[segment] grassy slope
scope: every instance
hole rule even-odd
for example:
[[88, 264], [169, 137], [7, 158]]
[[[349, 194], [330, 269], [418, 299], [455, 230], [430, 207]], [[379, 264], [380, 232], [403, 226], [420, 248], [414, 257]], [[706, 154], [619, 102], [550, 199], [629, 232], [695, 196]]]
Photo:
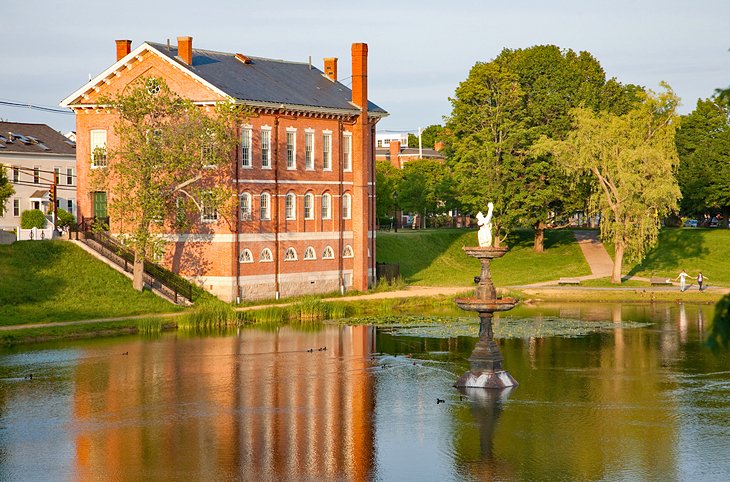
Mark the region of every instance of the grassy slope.
[[622, 272], [632, 275], [648, 277], [666, 277], [674, 279], [681, 269], [685, 269], [691, 275], [696, 275], [698, 271], [702, 271], [710, 285], [730, 286], [730, 229], [712, 228], [665, 228], [660, 234], [658, 244], [640, 264], [626, 263]]
[[[480, 265], [478, 261], [465, 255], [461, 247], [478, 245], [476, 230], [458, 230], [445, 229], [419, 231], [403, 230], [397, 233], [389, 232], [377, 232], [377, 262], [400, 263], [401, 274], [409, 284], [437, 286], [473, 286], [473, 277], [480, 273]], [[590, 270], [576, 242], [572, 232], [563, 230], [546, 233], [545, 253], [540, 254], [532, 252], [532, 231], [518, 231], [506, 241], [511, 250], [502, 258], [493, 261], [491, 270], [494, 282], [499, 286], [524, 284], [556, 279], [562, 276], [569, 277], [590, 274]]]
[[180, 309], [149, 292], [139, 293], [133, 290], [128, 279], [69, 242], [57, 241], [47, 241], [41, 242], [26, 241], [0, 246], [0, 326], [38, 322], [82, 320], [105, 317], [176, 311]]

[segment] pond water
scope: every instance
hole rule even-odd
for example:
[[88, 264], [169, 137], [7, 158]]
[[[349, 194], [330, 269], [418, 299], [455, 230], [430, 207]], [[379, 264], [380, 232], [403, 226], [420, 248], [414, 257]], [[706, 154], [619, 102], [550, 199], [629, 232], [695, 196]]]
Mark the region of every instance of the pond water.
[[430, 327], [403, 332], [382, 326], [311, 325], [272, 328], [254, 327], [219, 336], [197, 336], [176, 332], [149, 339], [130, 337], [25, 347], [0, 352], [0, 480], [515, 480], [727, 480], [730, 468], [730, 355], [712, 353], [703, 346], [713, 307], [678, 304], [572, 304], [520, 307], [497, 322], [497, 328], [518, 317], [559, 318], [615, 323], [585, 336], [543, 336], [499, 339], [505, 366], [521, 385], [508, 392], [479, 390], [461, 393], [451, 386], [468, 367], [467, 359], [477, 339], [473, 335], [441, 335]]

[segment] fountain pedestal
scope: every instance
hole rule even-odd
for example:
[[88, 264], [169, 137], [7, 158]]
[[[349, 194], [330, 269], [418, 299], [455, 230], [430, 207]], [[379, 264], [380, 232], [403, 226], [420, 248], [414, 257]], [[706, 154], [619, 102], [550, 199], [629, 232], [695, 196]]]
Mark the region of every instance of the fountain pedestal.
[[480, 317], [480, 326], [479, 339], [469, 359], [471, 369], [456, 381], [454, 387], [469, 387], [502, 389], [519, 385], [516, 381], [502, 366], [503, 359], [500, 350], [493, 337], [492, 323], [493, 313], [512, 309], [518, 302], [512, 298], [497, 298], [496, 291], [491, 279], [490, 268], [491, 260], [502, 256], [507, 252], [508, 247], [464, 247], [466, 254], [480, 260], [482, 267], [479, 282], [472, 297], [455, 299], [455, 303], [463, 310], [478, 312]]

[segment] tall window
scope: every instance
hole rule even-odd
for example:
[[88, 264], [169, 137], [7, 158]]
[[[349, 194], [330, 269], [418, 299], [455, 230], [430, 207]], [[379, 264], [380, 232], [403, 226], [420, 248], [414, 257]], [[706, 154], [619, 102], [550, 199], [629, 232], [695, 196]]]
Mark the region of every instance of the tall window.
[[73, 214], [73, 202], [70, 198], [68, 201], [67, 199], [67, 211], [71, 214]]
[[252, 219], [252, 206], [251, 197], [250, 193], [245, 192], [241, 194], [240, 199], [240, 217], [242, 221], [248, 221]]
[[287, 130], [286, 134], [287, 148], [287, 169], [296, 169], [296, 130]]
[[342, 198], [342, 215], [343, 219], [350, 219], [351, 215], [351, 196], [349, 193], [345, 193]]
[[305, 170], [314, 170], [314, 134], [313, 130], [305, 132]]
[[292, 220], [296, 218], [296, 197], [294, 193], [287, 193], [285, 200], [285, 216], [287, 220]]
[[55, 167], [54, 170], [54, 176], [53, 180], [57, 183], [60, 183], [61, 181], [61, 168], [59, 167]]
[[91, 164], [92, 168], [105, 167], [107, 164], [107, 134], [106, 130], [92, 130], [90, 133], [90, 142]]
[[304, 219], [314, 219], [314, 195], [311, 193], [306, 193], [304, 197]]
[[345, 134], [343, 137], [343, 170], [347, 172], [352, 171], [352, 138], [351, 134]]
[[12, 171], [13, 181], [15, 183], [19, 182], [20, 178], [20, 171], [18, 167], [13, 167]]
[[201, 222], [207, 223], [214, 222], [218, 220], [218, 212], [216, 208], [212, 205], [212, 201], [203, 197], [201, 204]]
[[331, 133], [323, 133], [323, 169], [327, 171], [332, 169], [332, 155], [331, 151], [332, 143], [332, 138]]
[[246, 127], [242, 129], [241, 147], [242, 151], [241, 153], [242, 165], [243, 168], [252, 168], [252, 154], [251, 150], [252, 130], [251, 128]]
[[74, 169], [72, 168], [67, 168], [66, 173], [66, 184], [69, 185], [73, 185]]
[[271, 134], [271, 129], [262, 129], [261, 134], [261, 148], [262, 164], [262, 168], [269, 169], [271, 168], [270, 144]]
[[20, 200], [18, 199], [13, 199], [13, 216], [15, 217], [19, 217], [20, 215]]
[[331, 195], [328, 193], [323, 193], [321, 200], [321, 211], [322, 219], [330, 219], [331, 215], [330, 213], [331, 203]]
[[265, 192], [260, 195], [260, 219], [265, 220], [270, 220], [270, 194]]
[[33, 180], [34, 184], [39, 184], [40, 182], [40, 168], [39, 166], [35, 166], [33, 170]]

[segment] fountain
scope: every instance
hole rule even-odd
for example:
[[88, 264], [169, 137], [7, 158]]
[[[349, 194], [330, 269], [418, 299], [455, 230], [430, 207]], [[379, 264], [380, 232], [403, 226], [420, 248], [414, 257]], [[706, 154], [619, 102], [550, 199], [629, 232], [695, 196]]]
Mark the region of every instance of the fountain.
[[458, 298], [454, 301], [462, 310], [479, 312], [480, 321], [479, 339], [469, 359], [471, 369], [458, 379], [454, 387], [468, 387], [501, 389], [519, 385], [516, 381], [502, 366], [503, 358], [493, 337], [492, 320], [494, 312], [507, 311], [515, 307], [518, 301], [512, 298], [498, 298], [491, 278], [490, 269], [491, 260], [503, 256], [508, 250], [508, 246], [496, 247], [492, 246], [491, 222], [493, 205], [490, 201], [487, 217], [483, 216], [481, 212], [477, 214], [478, 223], [480, 227], [478, 235], [479, 247], [463, 247], [468, 256], [479, 259], [481, 263], [481, 273], [473, 297]]

